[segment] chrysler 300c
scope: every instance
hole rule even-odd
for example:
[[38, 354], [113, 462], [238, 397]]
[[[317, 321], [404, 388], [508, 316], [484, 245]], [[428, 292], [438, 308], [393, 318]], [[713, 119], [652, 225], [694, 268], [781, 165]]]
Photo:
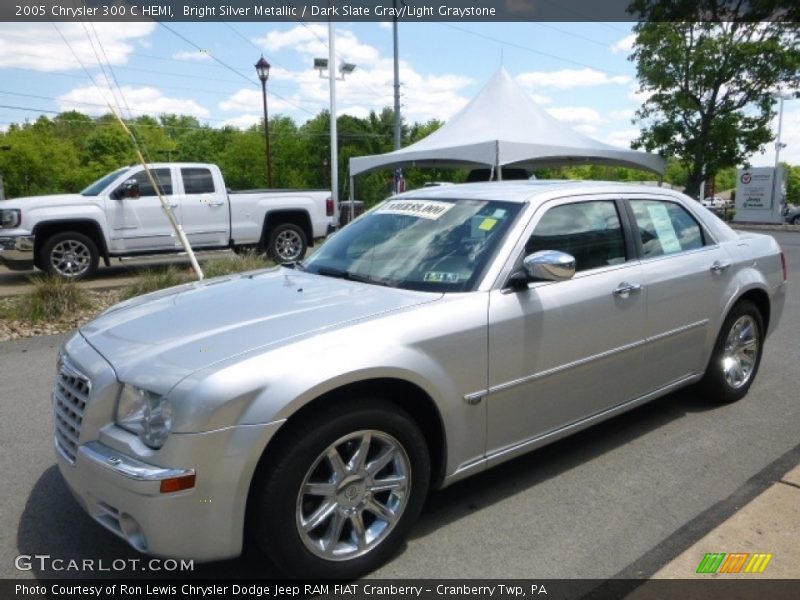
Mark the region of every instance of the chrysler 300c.
[[78, 501], [93, 518], [143, 553], [208, 561], [237, 556], [250, 535], [270, 563], [287, 575], [351, 578], [376, 567], [396, 552], [418, 516], [429, 488], [444, 486], [684, 386], [695, 383], [709, 399], [723, 403], [743, 398], [754, 381], [766, 338], [776, 328], [784, 303], [787, 265], [772, 237], [736, 232], [688, 197], [660, 188], [612, 184], [538, 181], [484, 183], [427, 188], [391, 198], [335, 234], [307, 262], [199, 282], [132, 299], [109, 309], [70, 338], [61, 351], [54, 393], [55, 441], [60, 470]]

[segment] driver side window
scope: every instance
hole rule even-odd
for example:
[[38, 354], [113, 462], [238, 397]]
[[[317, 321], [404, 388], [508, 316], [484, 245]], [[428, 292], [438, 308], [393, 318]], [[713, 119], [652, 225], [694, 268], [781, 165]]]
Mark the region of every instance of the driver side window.
[[626, 262], [625, 244], [620, 221], [614, 200], [571, 203], [554, 207], [546, 212], [536, 226], [526, 245], [525, 255], [544, 250], [556, 250], [569, 254], [575, 258], [577, 272]]
[[[139, 197], [152, 196], [157, 196], [156, 192], [146, 172], [142, 170], [125, 180], [133, 179], [137, 182], [139, 189]], [[171, 172], [169, 168], [151, 169], [153, 177], [161, 188], [164, 195], [172, 195], [172, 185]]]

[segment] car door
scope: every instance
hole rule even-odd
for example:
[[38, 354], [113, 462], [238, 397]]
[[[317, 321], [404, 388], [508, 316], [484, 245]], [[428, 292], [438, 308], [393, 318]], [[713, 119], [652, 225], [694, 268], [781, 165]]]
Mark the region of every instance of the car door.
[[[174, 248], [179, 243], [155, 189], [149, 177], [143, 169], [133, 172], [111, 192], [106, 202], [108, 217], [111, 224], [111, 253], [130, 253], [156, 251]], [[172, 172], [169, 167], [151, 169], [151, 173], [176, 214], [176, 218], [180, 218], [178, 207], [173, 194]], [[121, 193], [122, 184], [132, 179], [138, 184], [138, 196], [126, 196]]]
[[223, 189], [217, 189], [211, 170], [205, 166], [180, 167], [182, 193], [179, 199], [181, 208], [181, 224], [192, 246], [199, 247], [220, 247], [228, 245], [230, 233], [229, 225], [230, 217], [227, 202], [227, 192]]
[[651, 198], [629, 198], [632, 222], [639, 235], [638, 243], [643, 270], [641, 278], [646, 293], [648, 317], [646, 327], [647, 344], [644, 351], [644, 363], [645, 373], [653, 388], [662, 387], [703, 371], [707, 347], [714, 341], [715, 332], [710, 329], [713, 318], [724, 305], [723, 298], [731, 276], [732, 259], [724, 249], [716, 243], [695, 217], [676, 200], [655, 197]]
[[645, 386], [640, 376], [644, 335], [645, 301], [640, 285], [641, 268], [624, 233], [625, 206], [611, 197], [587, 200], [564, 200], [546, 205], [538, 211], [524, 249], [517, 259], [539, 250], [561, 250], [576, 258], [576, 274], [571, 280], [556, 282], [533, 282], [521, 291], [498, 289], [490, 293], [489, 330], [488, 454], [525, 449], [526, 443], [546, 433], [605, 410], [639, 395]]

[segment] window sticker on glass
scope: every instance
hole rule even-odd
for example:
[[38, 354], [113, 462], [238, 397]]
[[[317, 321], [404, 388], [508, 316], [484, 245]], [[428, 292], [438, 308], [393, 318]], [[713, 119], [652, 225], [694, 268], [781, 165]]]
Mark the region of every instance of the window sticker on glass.
[[461, 279], [457, 273], [428, 271], [424, 273], [424, 282], [441, 283], [457, 283]]
[[434, 220], [438, 219], [455, 206], [454, 203], [426, 200], [392, 200], [383, 205], [377, 212], [377, 214], [390, 214], [405, 215]]
[[494, 228], [498, 221], [495, 219], [490, 217], [486, 217], [480, 224], [478, 228], [484, 231], [490, 231]]
[[667, 208], [664, 204], [648, 204], [647, 209], [663, 251], [668, 254], [676, 252], [680, 252], [682, 248], [669, 215]]
[[501, 219], [505, 217], [506, 213], [506, 209], [496, 209], [493, 214], [492, 216], [497, 219]]

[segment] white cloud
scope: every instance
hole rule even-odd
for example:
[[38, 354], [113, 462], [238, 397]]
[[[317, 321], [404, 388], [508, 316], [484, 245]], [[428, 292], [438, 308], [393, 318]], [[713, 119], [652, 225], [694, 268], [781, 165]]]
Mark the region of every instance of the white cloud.
[[203, 50], [201, 51], [182, 51], [174, 53], [171, 58], [185, 61], [206, 61], [211, 60], [210, 51]]
[[631, 149], [630, 143], [639, 136], [640, 132], [638, 129], [632, 128], [628, 129], [613, 131], [605, 137], [602, 141], [608, 144], [626, 149]]
[[253, 125], [260, 123], [263, 118], [263, 115], [249, 114], [245, 114], [238, 117], [232, 118], [225, 121], [220, 125], [223, 127], [230, 126], [240, 129], [247, 129]]
[[636, 38], [636, 34], [631, 34], [621, 39], [611, 46], [612, 53], [617, 54], [629, 54], [632, 50]]
[[[793, 165], [800, 165], [800, 106], [791, 108], [790, 104], [800, 105], [800, 101], [785, 102], [784, 114], [781, 135], [781, 142], [787, 145], [780, 152], [780, 161]], [[749, 160], [753, 166], [774, 166], [775, 156], [775, 140], [766, 145], [764, 154], [755, 154]], [[777, 134], [777, 116], [771, 123], [773, 133]]]
[[593, 136], [599, 131], [598, 127], [594, 125], [588, 124], [581, 124], [573, 127], [573, 129], [586, 135]]
[[[256, 41], [265, 48], [265, 56], [280, 51], [293, 51], [301, 55], [302, 62], [307, 66], [294, 71], [274, 65], [270, 75], [270, 82], [291, 83], [297, 86], [297, 91], [289, 96], [281, 87], [280, 92], [289, 102], [273, 101], [274, 93], [269, 96], [270, 113], [287, 111], [296, 117], [309, 118], [309, 113], [298, 113], [297, 104], [314, 115], [329, 107], [329, 79], [321, 77], [311, 66], [313, 57], [328, 57], [327, 27], [318, 23], [307, 26], [297, 26], [285, 31], [271, 31]], [[353, 32], [341, 27], [337, 29], [336, 52], [340, 58], [356, 65], [356, 70], [343, 81], [337, 82], [337, 113], [365, 116], [372, 110], [378, 111], [393, 104], [393, 62], [391, 56], [383, 56], [377, 48], [361, 42]], [[423, 75], [407, 62], [400, 60], [401, 108], [404, 119], [411, 121], [425, 121], [435, 118], [444, 120], [450, 117], [469, 101], [461, 92], [475, 82], [471, 78], [451, 73]], [[241, 90], [219, 104], [221, 109], [231, 111], [253, 112], [253, 103], [256, 99], [248, 90]], [[260, 107], [260, 89], [257, 100]]]
[[620, 109], [618, 110], [614, 110], [609, 113], [609, 116], [614, 120], [622, 120], [629, 121], [635, 117], [635, 109]]
[[630, 87], [629, 93], [627, 94], [628, 98], [633, 100], [640, 104], [644, 104], [653, 94], [653, 92], [645, 90], [640, 90], [637, 84], [635, 84]]
[[[305, 26], [298, 26], [286, 31], [273, 30], [268, 32], [265, 37], [257, 39], [256, 43], [260, 45], [268, 52], [276, 52], [287, 47], [310, 57], [328, 57], [328, 27], [320, 24], [309, 24]], [[379, 53], [377, 49], [366, 44], [361, 43], [353, 32], [339, 27], [336, 31], [335, 49], [338, 56], [347, 61], [361, 65], [368, 65], [375, 64], [379, 59]]]
[[623, 75], [610, 75], [598, 70], [590, 68], [582, 69], [565, 69], [554, 71], [538, 71], [523, 73], [517, 76], [516, 80], [522, 87], [534, 91], [544, 87], [560, 89], [569, 89], [577, 87], [584, 87], [613, 84], [620, 85], [630, 83], [631, 78]]
[[[263, 114], [263, 98], [261, 89], [254, 88], [244, 88], [239, 90], [225, 100], [221, 101], [218, 105], [221, 110], [228, 112], [238, 112], [246, 114], [250, 114], [254, 111], [258, 114]], [[270, 115], [297, 110], [297, 106], [302, 106], [305, 102], [301, 99], [296, 97], [286, 100], [275, 96], [274, 93], [270, 93], [268, 87], [268, 110]]]
[[114, 94], [108, 87], [91, 85], [83, 87], [79, 87], [57, 97], [59, 105], [59, 110], [76, 110], [94, 116], [105, 114], [110, 111], [104, 102], [110, 102], [114, 105], [121, 103], [120, 112], [127, 117], [128, 107], [135, 117], [142, 114], [155, 115], [165, 113], [173, 113], [194, 116], [199, 118], [208, 117], [210, 112], [192, 99], [172, 98], [165, 96], [157, 89], [153, 87], [140, 87], [124, 86]]
[[[81, 68], [80, 62], [88, 68], [98, 65], [98, 54], [102, 60], [102, 64], [120, 65], [125, 64], [134, 48], [134, 43], [150, 35], [157, 26], [152, 22], [108, 23], [97, 22], [88, 25], [79, 23], [60, 23], [56, 25], [68, 43], [68, 47], [51, 23], [0, 23], [0, 68], [14, 67], [49, 72], [67, 71]], [[81, 62], [73, 57], [73, 50]]]
[[548, 109], [548, 112], [557, 119], [563, 122], [569, 123], [596, 124], [602, 121], [600, 114], [594, 109], [589, 107], [559, 107]]
[[393, 23], [389, 21], [381, 21], [379, 22], [378, 23], [378, 27], [385, 30], [392, 29]]
[[536, 104], [543, 105], [550, 104], [553, 102], [553, 98], [539, 94], [528, 94], [533, 100]]

